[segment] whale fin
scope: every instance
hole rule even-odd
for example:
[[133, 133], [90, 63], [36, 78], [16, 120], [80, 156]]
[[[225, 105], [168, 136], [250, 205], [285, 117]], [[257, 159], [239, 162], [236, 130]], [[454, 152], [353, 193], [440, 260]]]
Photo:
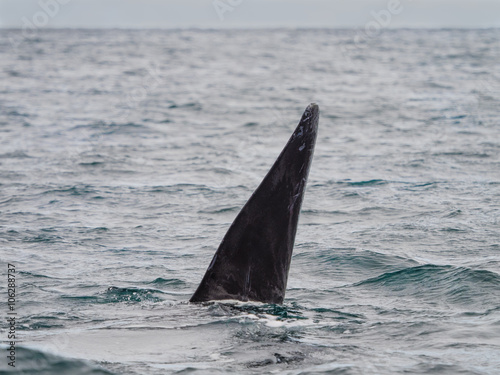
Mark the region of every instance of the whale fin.
[[195, 293], [189, 302], [202, 302], [212, 300], [228, 300], [255, 301], [281, 304], [284, 299], [299, 215], [312, 158], [316, 139], [319, 115], [319, 107], [315, 104], [310, 104], [306, 109], [297, 127], [286, 145], [268, 173], [237, 216], [224, 237]]

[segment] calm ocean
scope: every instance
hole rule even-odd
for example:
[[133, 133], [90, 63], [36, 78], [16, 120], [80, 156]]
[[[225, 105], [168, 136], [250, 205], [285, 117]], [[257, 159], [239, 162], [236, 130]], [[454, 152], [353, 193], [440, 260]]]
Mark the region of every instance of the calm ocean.
[[[0, 30], [0, 297], [1, 337], [0, 374], [299, 374], [385, 375], [390, 374], [500, 374], [500, 30], [391, 30], [359, 42], [355, 30], [41, 30], [25, 39], [19, 30]], [[283, 306], [248, 303], [188, 304], [228, 226], [278, 156], [308, 103], [318, 102], [321, 112], [316, 149], [300, 218], [285, 301]], [[8, 366], [7, 266], [10, 262], [16, 268], [16, 368]]]

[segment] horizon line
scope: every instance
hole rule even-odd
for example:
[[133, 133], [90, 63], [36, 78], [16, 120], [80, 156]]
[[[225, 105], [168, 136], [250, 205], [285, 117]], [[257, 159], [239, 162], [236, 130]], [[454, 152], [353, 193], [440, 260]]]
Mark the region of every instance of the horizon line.
[[[354, 30], [362, 28], [362, 26], [275, 26], [231, 26], [227, 27], [205, 26], [181, 26], [169, 27], [119, 26], [101, 26], [97, 27], [83, 26], [53, 26], [35, 28], [40, 31], [45, 30], [198, 30], [202, 31], [209, 30], [292, 30]], [[500, 29], [500, 26], [429, 26], [409, 26], [387, 27], [382, 28], [381, 31], [390, 30], [475, 30]], [[24, 30], [25, 28], [17, 26], [0, 26], [0, 30]]]

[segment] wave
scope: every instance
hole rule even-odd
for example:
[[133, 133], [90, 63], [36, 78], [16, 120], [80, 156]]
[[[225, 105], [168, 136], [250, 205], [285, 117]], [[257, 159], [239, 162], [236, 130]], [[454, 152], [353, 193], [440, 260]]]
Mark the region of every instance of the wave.
[[103, 291], [93, 295], [82, 295], [78, 296], [70, 295], [62, 295], [60, 298], [74, 300], [79, 300], [88, 303], [102, 304], [127, 302], [130, 303], [138, 303], [145, 302], [156, 303], [164, 300], [157, 295], [166, 293], [156, 289], [146, 289], [130, 287], [118, 287], [112, 286]]
[[301, 312], [302, 308], [296, 304], [287, 305], [267, 304], [245, 303], [238, 303], [230, 306], [236, 312], [258, 315], [269, 315], [274, 317], [279, 320], [292, 319], [306, 319]]
[[71, 131], [78, 131], [87, 130], [94, 131], [102, 135], [131, 135], [140, 137], [146, 134], [156, 133], [154, 129], [148, 126], [131, 122], [125, 123], [119, 123], [102, 121], [93, 122], [93, 123], [77, 125], [69, 129]]
[[379, 179], [371, 179], [373, 180], [359, 181], [352, 181], [346, 180], [342, 181], [338, 181], [337, 184], [343, 185], [354, 186], [371, 186], [384, 185], [390, 183], [390, 182], [385, 180]]
[[226, 206], [228, 207], [216, 208], [212, 208], [200, 210], [199, 209], [198, 213], [211, 214], [220, 214], [230, 212], [237, 212], [242, 207], [238, 206]]
[[90, 194], [97, 194], [97, 191], [90, 185], [76, 185], [72, 186], [68, 186], [47, 190], [42, 193], [45, 194], [58, 194], [74, 196], [84, 196]]
[[22, 238], [22, 241], [28, 243], [51, 243], [64, 242], [64, 238], [60, 236], [47, 234], [45, 233], [36, 234], [32, 234], [32, 236], [29, 232], [28, 235]]
[[167, 108], [172, 109], [179, 109], [177, 108], [184, 109], [192, 109], [196, 111], [201, 111], [202, 109], [202, 104], [198, 102], [184, 102], [186, 103], [182, 103], [176, 104], [177, 103], [172, 104]]
[[471, 304], [482, 305], [490, 303], [497, 304], [500, 297], [500, 275], [489, 270], [476, 270], [464, 267], [458, 267], [447, 265], [443, 266], [428, 264], [386, 273], [379, 276], [362, 281], [353, 285], [355, 287], [361, 287], [371, 289], [381, 289], [389, 291], [393, 294], [402, 295], [437, 301], [443, 300], [447, 302], [466, 305]]
[[74, 322], [80, 320], [78, 316], [70, 313], [58, 311], [44, 311], [37, 313], [33, 314], [25, 315], [18, 317], [18, 327], [19, 331], [46, 330], [58, 328], [65, 328], [68, 323]]
[[294, 259], [298, 259], [309, 264], [320, 264], [321, 268], [327, 272], [331, 272], [331, 268], [325, 268], [331, 265], [336, 268], [336, 272], [346, 274], [352, 274], [370, 276], [376, 275], [382, 272], [390, 272], [418, 265], [414, 260], [394, 255], [390, 255], [367, 250], [357, 250], [353, 248], [328, 248], [328, 249], [316, 251], [299, 253], [294, 256]]
[[23, 278], [43, 278], [54, 279], [56, 278], [47, 275], [35, 273], [35, 272], [24, 271], [20, 271], [19, 274], [23, 276]]
[[[53, 354], [21, 346], [16, 346], [16, 358], [15, 367], [9, 366], [6, 360], [0, 361], [0, 374], [22, 374], [29, 375], [33, 374], [40, 375], [52, 375], [56, 374], [61, 375], [113, 375], [113, 373], [94, 364], [86, 361], [68, 358]], [[5, 345], [1, 345], [2, 352], [7, 353]]]
[[100, 302], [103, 303], [130, 302], [159, 302], [163, 300], [155, 295], [159, 293], [164, 294], [160, 291], [155, 289], [127, 288], [109, 287], [103, 296]]
[[[418, 182], [412, 181], [390, 180], [376, 179], [355, 181], [348, 180], [344, 180], [336, 181], [330, 180], [323, 184], [316, 184], [311, 186], [317, 187], [321, 187], [328, 186], [334, 184], [338, 185], [342, 185], [350, 187], [367, 187], [389, 185], [396, 185], [401, 186], [400, 188], [404, 190], [422, 190], [421, 187], [427, 189], [436, 187], [439, 182], [435, 181]], [[348, 194], [350, 195], [354, 195], [358, 194], [349, 191]]]
[[147, 284], [151, 284], [165, 286], [179, 286], [187, 284], [182, 280], [174, 278], [170, 279], [165, 279], [160, 277], [158, 278], [157, 278], [153, 281]]
[[2, 154], [0, 154], [0, 159], [17, 159], [34, 158], [22, 151], [13, 151], [15, 152], [10, 152]]

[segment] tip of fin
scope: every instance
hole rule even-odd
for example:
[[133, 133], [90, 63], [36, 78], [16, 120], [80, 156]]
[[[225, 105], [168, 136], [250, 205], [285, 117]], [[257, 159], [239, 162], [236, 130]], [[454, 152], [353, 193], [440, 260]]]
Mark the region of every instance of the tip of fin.
[[300, 122], [302, 123], [306, 123], [310, 126], [314, 128], [316, 128], [318, 123], [319, 115], [319, 107], [316, 103], [312, 103], [308, 105], [308, 106], [305, 110], [302, 117]]

